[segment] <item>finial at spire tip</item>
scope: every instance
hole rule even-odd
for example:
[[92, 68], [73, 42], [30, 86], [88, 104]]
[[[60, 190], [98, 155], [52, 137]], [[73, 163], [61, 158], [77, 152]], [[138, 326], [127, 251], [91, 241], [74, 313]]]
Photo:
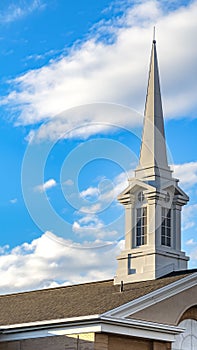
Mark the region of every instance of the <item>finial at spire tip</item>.
[[155, 25], [153, 28], [153, 44], [156, 44], [155, 33]]

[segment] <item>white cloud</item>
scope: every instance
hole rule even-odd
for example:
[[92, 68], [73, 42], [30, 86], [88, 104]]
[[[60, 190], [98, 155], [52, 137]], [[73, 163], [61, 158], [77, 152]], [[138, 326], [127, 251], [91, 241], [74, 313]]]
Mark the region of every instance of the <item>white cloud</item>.
[[176, 177], [181, 180], [181, 185], [182, 185], [187, 188], [191, 187], [196, 184], [197, 184], [197, 162], [188, 162], [190, 163], [179, 164], [173, 165], [174, 175]]
[[62, 50], [57, 50], [51, 49], [53, 50], [46, 51], [45, 53], [41, 54], [33, 54], [28, 56], [24, 58], [24, 61], [28, 61], [33, 60], [37, 61], [45, 59], [47, 57], [49, 57], [62, 53]]
[[93, 197], [94, 199], [95, 195], [97, 198], [99, 195], [99, 189], [95, 187], [91, 187], [91, 186], [85, 190], [81, 191], [80, 194], [80, 195], [85, 198], [87, 197], [91, 197], [89, 198]]
[[[94, 217], [101, 212], [102, 212], [109, 208], [111, 204], [117, 202], [117, 197], [128, 185], [128, 180], [126, 172], [122, 172], [109, 181], [103, 177], [96, 188], [91, 186], [80, 192], [80, 195], [86, 199], [87, 201], [86, 205], [81, 207], [79, 211], [80, 215], [85, 213], [85, 217], [90, 214], [91, 218], [94, 214]], [[94, 200], [93, 204], [91, 200]]]
[[[196, 223], [197, 213], [197, 204], [193, 204], [189, 205], [185, 206], [187, 207], [183, 207], [182, 224], [183, 230], [185, 230], [189, 229], [193, 227], [196, 227], [197, 221]], [[194, 229], [195, 231], [195, 228]]]
[[99, 203], [87, 205], [86, 206], [82, 206], [80, 209], [80, 212], [89, 214], [91, 214], [89, 213], [94, 214], [98, 212], [102, 209], [102, 205], [100, 201]]
[[52, 188], [56, 186], [57, 184], [55, 180], [54, 179], [50, 179], [48, 180], [44, 183], [35, 187], [35, 190], [41, 192], [43, 192]]
[[108, 191], [104, 191], [101, 197], [102, 202], [103, 201], [116, 200], [117, 196], [128, 186], [128, 175], [130, 179], [131, 178], [133, 174], [133, 170], [135, 169], [131, 169], [127, 172], [129, 173], [123, 172], [121, 173], [113, 179], [113, 187], [112, 189]]
[[105, 240], [106, 244], [108, 241], [106, 240], [112, 239], [114, 240], [119, 238], [120, 234], [117, 230], [111, 229], [107, 227], [101, 219], [96, 215], [89, 212], [89, 213], [82, 216], [79, 220], [74, 222], [72, 228], [73, 232], [80, 237], [85, 237], [87, 240], [88, 236], [90, 239], [97, 240]]
[[68, 186], [72, 186], [74, 183], [72, 179], [69, 179], [67, 180], [62, 184]]
[[0, 245], [0, 253], [1, 255], [6, 254], [10, 247], [8, 246], [10, 245], [6, 245], [1, 247]]
[[[111, 212], [110, 211], [112, 207], [118, 205], [117, 199], [117, 195], [124, 189], [128, 186], [128, 181], [127, 176], [129, 175], [123, 172], [116, 176], [110, 181], [103, 178], [97, 180], [100, 180], [97, 187], [90, 187], [81, 192], [87, 200], [86, 206], [82, 206], [76, 214], [80, 219], [75, 220], [72, 227], [73, 232], [81, 237], [92, 237], [95, 239], [119, 239], [122, 235], [122, 227], [121, 230], [117, 222], [123, 214], [123, 208], [121, 205], [121, 211], [118, 213], [116, 218], [112, 218], [111, 214], [107, 215], [108, 219], [106, 221], [106, 215], [107, 211]], [[93, 204], [89, 199], [93, 199], [95, 200]], [[98, 195], [95, 199], [95, 194]], [[102, 218], [104, 213], [104, 220]]]
[[94, 213], [94, 214], [98, 213], [98, 212], [106, 209], [106, 205], [110, 206], [112, 202], [116, 202], [117, 201], [117, 197], [128, 185], [128, 176], [134, 174], [133, 173], [133, 169], [131, 169], [126, 173], [127, 172], [122, 172], [110, 180], [108, 180], [104, 178], [102, 178], [98, 185], [98, 187], [93, 187], [91, 186], [85, 190], [80, 193], [84, 196], [91, 196], [99, 195], [93, 205], [91, 201], [90, 200], [88, 204], [87, 202], [87, 206], [82, 207], [80, 210], [81, 212], [90, 213]]
[[47, 232], [30, 243], [24, 243], [9, 251], [7, 249], [10, 247], [2, 248], [0, 259], [0, 272], [1, 276], [0, 285], [0, 293], [8, 293], [16, 291], [29, 290], [83, 282], [109, 278], [113, 278], [116, 266], [115, 262], [115, 258], [119, 251], [120, 244], [116, 245], [109, 243], [107, 247], [105, 241], [103, 248], [96, 248], [97, 242], [91, 243], [88, 250], [86, 244], [75, 244], [71, 241], [60, 238], [49, 232]]
[[40, 10], [44, 8], [46, 6], [45, 5], [42, 0], [31, 0], [25, 3], [20, 1], [16, 4], [15, 0], [13, 3], [11, 1], [10, 3], [6, 8], [4, 11], [0, 11], [0, 23], [2, 24], [6, 23], [10, 23], [21, 19], [27, 16], [36, 10]]
[[193, 268], [196, 268], [197, 260], [197, 248], [195, 248], [190, 252], [191, 264]]
[[[190, 5], [166, 13], [165, 8], [159, 1], [148, 1], [136, 2], [132, 8], [128, 7], [126, 13], [121, 17], [109, 23], [101, 22], [97, 29], [101, 37], [97, 41], [97, 36], [90, 38], [80, 46], [76, 46], [66, 55], [39, 69], [29, 71], [12, 82], [13, 90], [2, 102], [19, 111], [20, 115], [16, 122], [20, 124], [34, 124], [51, 117], [51, 122], [41, 129], [42, 137], [50, 137], [51, 133], [60, 135], [61, 127], [61, 122], [55, 123], [54, 116], [63, 111], [76, 106], [98, 102], [114, 103], [129, 106], [142, 112], [145, 99], [145, 91], [147, 83], [148, 63], [153, 24], [156, 24], [158, 41], [162, 87], [166, 117], [177, 117], [192, 113], [196, 110], [196, 93], [197, 89], [196, 74], [197, 46], [194, 45], [197, 29], [197, 1], [193, 1]], [[81, 119], [76, 112], [71, 119], [67, 120], [63, 131], [68, 131], [91, 120], [93, 122], [112, 122], [113, 118], [108, 119], [106, 115], [84, 115]], [[139, 123], [139, 117], [136, 113], [131, 119], [128, 115], [120, 122], [126, 125]], [[112, 33], [115, 38], [111, 44], [106, 43], [105, 36], [107, 31]], [[84, 134], [88, 130], [84, 129]]]
[[102, 230], [103, 232], [104, 228], [104, 223], [95, 215], [91, 215], [89, 212], [89, 214], [84, 216], [80, 219], [79, 220], [74, 222], [72, 228], [73, 232], [76, 234], [77, 234], [82, 237], [82, 236], [89, 237], [87, 236], [92, 236], [96, 239], [104, 238]]
[[189, 239], [188, 242], [187, 240], [185, 244], [189, 246], [197, 245], [197, 242], [194, 241], [194, 238]]

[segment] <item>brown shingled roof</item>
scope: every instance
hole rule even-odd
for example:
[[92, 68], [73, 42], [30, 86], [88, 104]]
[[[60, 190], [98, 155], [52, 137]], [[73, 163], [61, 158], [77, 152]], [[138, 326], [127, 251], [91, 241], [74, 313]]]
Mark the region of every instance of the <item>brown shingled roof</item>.
[[165, 286], [180, 279], [185, 277], [189, 274], [196, 272], [196, 270], [174, 273], [162, 278], [155, 280], [125, 284], [123, 292], [121, 294], [119, 285], [114, 285], [112, 280], [82, 284], [28, 292], [6, 295], [0, 296], [0, 325], [7, 325], [57, 319], [91, 315], [103, 313]]

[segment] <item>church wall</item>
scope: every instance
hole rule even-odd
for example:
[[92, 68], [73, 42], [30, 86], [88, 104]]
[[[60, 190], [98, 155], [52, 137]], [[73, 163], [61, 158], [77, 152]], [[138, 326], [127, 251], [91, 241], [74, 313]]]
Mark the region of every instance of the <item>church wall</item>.
[[55, 336], [39, 338], [31, 339], [27, 339], [18, 341], [4, 342], [0, 343], [0, 350], [56, 350], [94, 350], [94, 340], [95, 338], [94, 333], [89, 333], [85, 334], [67, 336], [66, 335], [60, 336]]
[[108, 350], [109, 339], [108, 334], [100, 333], [96, 333], [95, 336], [95, 346], [94, 350]]
[[122, 336], [111, 334], [104, 334], [100, 333], [102, 334], [96, 334], [95, 343], [95, 350], [171, 350], [171, 345], [170, 343], [154, 341], [145, 339], [134, 338], [130, 337]]
[[148, 340], [135, 339], [126, 337], [117, 336], [113, 335], [109, 335], [109, 345], [108, 350], [152, 350], [152, 342]]
[[141, 339], [115, 335], [111, 334], [99, 333], [95, 334], [90, 332], [89, 334], [85, 334], [66, 336], [55, 336], [42, 338], [28, 339], [17, 341], [4, 342], [0, 343], [0, 350], [66, 350], [170, 350], [172, 346], [168, 343], [155, 341], [145, 339]]
[[196, 305], [197, 286], [195, 286], [174, 296], [166, 299], [140, 311], [131, 315], [130, 318], [145, 320], [155, 322], [166, 324], [176, 325], [178, 324], [183, 313], [192, 306]]
[[195, 306], [190, 308], [186, 310], [182, 316], [181, 317], [179, 321], [180, 322], [187, 319], [192, 319], [197, 321], [197, 305]]
[[154, 342], [153, 343], [153, 350], [171, 350], [171, 344], [169, 343], [165, 343], [156, 341]]

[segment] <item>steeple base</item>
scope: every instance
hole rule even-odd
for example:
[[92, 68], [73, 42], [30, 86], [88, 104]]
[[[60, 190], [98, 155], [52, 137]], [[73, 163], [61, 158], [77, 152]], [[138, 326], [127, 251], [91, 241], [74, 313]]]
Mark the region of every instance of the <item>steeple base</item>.
[[132, 254], [130, 254], [130, 251], [124, 250], [117, 259], [118, 261], [118, 267], [117, 274], [114, 279], [114, 284], [120, 284], [122, 280], [125, 283], [135, 282], [149, 280], [154, 280], [161, 277], [166, 275], [174, 271], [178, 271], [187, 269], [187, 264], [189, 259], [184, 252], [179, 252], [172, 250], [167, 251], [162, 249], [162, 248], [155, 251], [149, 247], [148, 249], [144, 247], [144, 249], [137, 248], [132, 250]]
[[164, 169], [161, 167], [159, 168], [155, 166], [149, 166], [142, 168], [140, 165], [136, 168], [135, 173], [135, 178], [148, 181], [155, 181], [157, 182], [159, 178], [159, 181], [164, 180], [162, 181], [167, 180], [167, 181], [172, 180], [172, 171], [170, 168], [170, 167]]

